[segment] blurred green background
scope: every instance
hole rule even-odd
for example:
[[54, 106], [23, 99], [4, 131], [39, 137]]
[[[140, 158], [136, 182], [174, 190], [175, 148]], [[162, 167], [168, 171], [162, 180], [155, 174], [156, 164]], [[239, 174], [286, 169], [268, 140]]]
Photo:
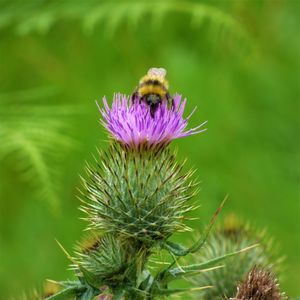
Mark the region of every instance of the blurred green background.
[[171, 93], [179, 92], [188, 98], [187, 111], [198, 108], [192, 119], [190, 127], [208, 119], [207, 132], [174, 142], [173, 147], [178, 149], [180, 158], [188, 157], [190, 165], [197, 167], [197, 176], [203, 182], [199, 200], [202, 205], [196, 214], [201, 219], [193, 225], [195, 229], [207, 221], [226, 194], [230, 197], [221, 216], [232, 212], [269, 232], [280, 246], [280, 254], [286, 256], [284, 277], [281, 282], [282, 288], [292, 297], [300, 294], [298, 279], [300, 267], [299, 208], [299, 104], [300, 2], [275, 0], [195, 1], [51, 1], [39, 0], [33, 1], [1, 0], [0, 5], [0, 218], [0, 281], [1, 299], [6, 299], [41, 285], [45, 278], [60, 280], [72, 277], [72, 273], [67, 270], [68, 260], [56, 244], [56, 237], [69, 252], [87, 224], [80, 219], [83, 215], [78, 209], [77, 190], [80, 186], [79, 174], [84, 174], [85, 161], [91, 161], [97, 146], [104, 150], [107, 146], [105, 133], [99, 122], [100, 116], [94, 102], [105, 94], [110, 100], [114, 92], [131, 93], [142, 75], [152, 66], [167, 68]]

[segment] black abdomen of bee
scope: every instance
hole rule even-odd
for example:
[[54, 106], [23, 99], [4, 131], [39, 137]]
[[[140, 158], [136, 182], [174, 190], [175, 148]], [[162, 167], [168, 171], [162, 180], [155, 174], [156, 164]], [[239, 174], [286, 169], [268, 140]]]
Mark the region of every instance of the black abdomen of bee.
[[154, 117], [154, 115], [156, 111], [159, 106], [163, 101], [167, 101], [169, 109], [170, 108], [174, 108], [174, 101], [173, 99], [167, 91], [163, 99], [160, 95], [151, 93], [147, 94], [141, 96], [138, 91], [138, 89], [136, 89], [134, 93], [133, 93], [131, 97], [132, 102], [133, 104], [136, 100], [140, 102], [139, 103], [143, 102], [149, 106], [150, 107], [150, 111], [151, 117]]
[[153, 118], [155, 113], [155, 112], [160, 104], [162, 103], [162, 100], [160, 96], [156, 94], [147, 94], [149, 95], [144, 95], [141, 99], [141, 101], [145, 102], [150, 108], [150, 113]]

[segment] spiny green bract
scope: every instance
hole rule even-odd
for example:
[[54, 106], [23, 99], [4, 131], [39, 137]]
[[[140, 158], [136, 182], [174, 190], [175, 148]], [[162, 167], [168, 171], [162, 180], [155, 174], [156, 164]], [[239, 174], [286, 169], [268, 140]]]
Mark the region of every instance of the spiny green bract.
[[89, 178], [84, 181], [85, 191], [85, 205], [82, 209], [88, 214], [88, 220], [92, 223], [92, 227], [107, 233], [115, 234], [149, 243], [168, 238], [173, 232], [187, 230], [188, 228], [183, 222], [184, 214], [194, 208], [189, 204], [189, 200], [193, 195], [194, 182], [187, 181], [192, 172], [185, 174], [181, 172], [183, 164], [176, 163], [175, 158], [168, 148], [163, 147], [150, 151], [146, 149], [139, 151], [125, 149], [120, 145], [114, 144], [110, 146], [109, 151], [103, 154], [101, 166], [98, 162], [96, 167], [87, 167]]
[[105, 285], [106, 284], [112, 286], [116, 282], [118, 283], [122, 281], [124, 277], [124, 272], [129, 262], [128, 251], [128, 245], [117, 240], [112, 235], [105, 235], [101, 237], [94, 235], [87, 238], [78, 246], [76, 252], [78, 256], [77, 264], [73, 266], [75, 270], [85, 269], [92, 274], [94, 282], [97, 286]]
[[[248, 225], [239, 222], [234, 215], [230, 215], [222, 225], [218, 227], [216, 231], [209, 236], [207, 243], [201, 252], [197, 253], [195, 259], [197, 262], [206, 261], [215, 257], [241, 249], [259, 243], [259, 245], [250, 251], [247, 251], [224, 261], [224, 267], [212, 271], [208, 273], [204, 273], [193, 280], [198, 286], [207, 285], [214, 286], [210, 289], [204, 290], [201, 294], [201, 299], [212, 300], [226, 299], [235, 295], [237, 284], [244, 278], [254, 265], [277, 268], [276, 263], [273, 257], [274, 255], [271, 242], [263, 232], [259, 234]], [[277, 258], [277, 265], [279, 261]]]

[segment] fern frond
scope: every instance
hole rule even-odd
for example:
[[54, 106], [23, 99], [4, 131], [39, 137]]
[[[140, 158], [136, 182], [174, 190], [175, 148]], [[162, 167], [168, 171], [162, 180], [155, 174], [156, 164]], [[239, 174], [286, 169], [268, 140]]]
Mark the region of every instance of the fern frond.
[[[0, 138], [1, 142], [0, 153], [0, 160], [8, 159], [13, 167], [19, 171], [22, 178], [34, 184], [41, 197], [47, 199], [55, 209], [57, 204], [58, 177], [59, 172], [59, 161], [66, 150], [74, 147], [74, 141], [63, 132], [67, 128], [66, 115], [70, 116], [74, 114], [74, 109], [66, 106], [59, 106], [47, 104], [36, 104], [35, 101], [26, 101], [30, 99], [33, 100], [34, 92], [29, 92], [29, 98], [25, 101], [16, 101], [12, 100], [17, 96], [22, 96], [22, 92], [15, 93], [11, 95], [0, 94], [0, 117], [1, 121], [0, 128]], [[26, 99], [26, 90], [24, 99]]]
[[8, 26], [13, 27], [18, 34], [25, 35], [32, 32], [45, 33], [55, 24], [59, 21], [69, 19], [81, 22], [84, 32], [91, 33], [99, 23], [103, 24], [106, 32], [111, 36], [117, 28], [124, 24], [128, 24], [132, 28], [137, 28], [140, 21], [146, 18], [149, 23], [156, 27], [161, 27], [162, 23], [167, 20], [170, 15], [175, 13], [189, 16], [190, 20], [190, 25], [197, 28], [201, 26], [204, 22], [208, 21], [216, 31], [224, 30], [230, 32], [236, 37], [248, 40], [248, 36], [242, 25], [228, 13], [210, 4], [188, 1], [172, 1], [168, 0], [162, 1], [97, 1], [93, 0], [79, 1], [45, 1], [37, 0], [33, 2], [17, 2], [5, 1], [0, 10], [0, 29]]

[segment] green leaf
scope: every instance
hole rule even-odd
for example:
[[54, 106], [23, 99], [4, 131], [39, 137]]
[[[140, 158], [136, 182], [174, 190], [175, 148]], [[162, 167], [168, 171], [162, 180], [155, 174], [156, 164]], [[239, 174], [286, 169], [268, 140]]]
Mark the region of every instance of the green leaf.
[[169, 251], [175, 255], [178, 256], [184, 256], [188, 253], [189, 249], [179, 244], [169, 241], [164, 242], [164, 240], [161, 244], [161, 247]]
[[217, 218], [217, 217], [221, 211], [227, 199], [227, 197], [225, 197], [225, 198], [214, 214], [209, 224], [205, 230], [203, 236], [193, 245], [189, 248], [187, 248], [179, 244], [169, 241], [164, 242], [164, 240], [161, 244], [161, 247], [169, 251], [173, 254], [177, 256], [185, 256], [190, 253], [193, 253], [198, 251], [202, 248], [206, 241]]
[[228, 196], [225, 197], [225, 198], [214, 214], [209, 224], [205, 230], [203, 235], [194, 245], [190, 247], [186, 253], [184, 255], [188, 254], [189, 253], [194, 253], [200, 250], [204, 245], [213, 227], [218, 216], [223, 208], [225, 203], [227, 200]]
[[199, 264], [196, 264], [185, 266], [174, 268], [169, 270], [163, 274], [161, 281], [164, 284], [166, 284], [172, 281], [172, 280], [176, 280], [182, 278], [182, 277], [205, 269], [210, 268], [216, 264], [228, 258], [233, 256], [250, 250], [259, 245], [255, 243], [255, 245], [230, 253], [215, 258]]
[[150, 272], [148, 270], [144, 270], [141, 275], [139, 279], [138, 277], [138, 282], [137, 286], [139, 287], [139, 290], [148, 291], [150, 290], [153, 283], [154, 279]]
[[170, 295], [182, 293], [189, 292], [199, 291], [202, 290], [212, 288], [212, 286], [202, 286], [204, 287], [190, 288], [186, 288], [168, 289], [158, 289], [157, 292], [160, 295], [168, 296]]

